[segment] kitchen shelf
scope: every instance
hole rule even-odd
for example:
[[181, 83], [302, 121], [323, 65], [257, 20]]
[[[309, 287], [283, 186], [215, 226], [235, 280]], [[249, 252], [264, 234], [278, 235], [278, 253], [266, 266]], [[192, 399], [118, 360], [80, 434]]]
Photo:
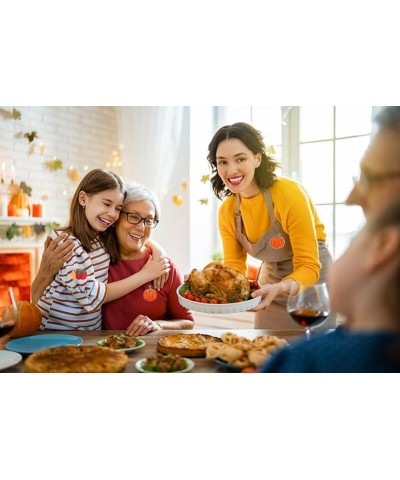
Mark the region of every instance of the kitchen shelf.
[[56, 219], [47, 219], [43, 217], [27, 217], [11, 216], [3, 217], [5, 216], [0, 216], [0, 224], [10, 224], [14, 223], [18, 225], [32, 225], [37, 224], [58, 223]]

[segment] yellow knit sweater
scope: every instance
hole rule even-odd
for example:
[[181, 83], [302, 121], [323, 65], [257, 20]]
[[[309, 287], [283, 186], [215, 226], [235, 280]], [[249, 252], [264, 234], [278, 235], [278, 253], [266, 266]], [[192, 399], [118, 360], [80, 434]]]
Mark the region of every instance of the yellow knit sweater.
[[[293, 263], [294, 269], [293, 273], [285, 277], [293, 279], [300, 283], [315, 283], [318, 279], [321, 266], [319, 261], [317, 240], [325, 241], [326, 237], [324, 227], [306, 190], [298, 183], [288, 178], [280, 177], [275, 181], [270, 190], [275, 216], [285, 232], [289, 235], [293, 251]], [[219, 210], [219, 228], [222, 239], [223, 247], [224, 264], [246, 274], [246, 265], [247, 253], [236, 238], [235, 214], [236, 206], [236, 196], [233, 195], [225, 199]], [[252, 198], [241, 198], [241, 211], [244, 228], [243, 232], [251, 243], [256, 243], [271, 226], [271, 220], [269, 216], [263, 192]]]

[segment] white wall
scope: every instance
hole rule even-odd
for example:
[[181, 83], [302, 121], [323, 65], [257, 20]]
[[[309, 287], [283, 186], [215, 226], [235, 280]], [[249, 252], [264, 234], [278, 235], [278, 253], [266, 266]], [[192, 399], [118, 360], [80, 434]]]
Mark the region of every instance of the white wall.
[[[116, 107], [32, 107], [16, 106], [22, 115], [20, 120], [7, 119], [6, 113], [14, 107], [0, 107], [0, 167], [5, 164], [6, 174], [10, 173], [11, 165], [15, 164], [15, 175], [17, 184], [24, 180], [32, 189], [32, 199], [40, 199], [44, 193], [50, 198], [46, 203], [46, 216], [51, 220], [58, 220], [62, 223], [67, 222], [70, 201], [78, 183], [71, 180], [68, 176], [68, 166], [76, 166], [81, 179], [85, 172], [84, 167], [90, 169], [104, 166], [113, 159], [113, 152], [118, 149], [117, 113]], [[52, 173], [44, 164], [55, 156], [63, 162], [63, 168]], [[31, 143], [21, 135], [35, 130], [39, 137]], [[40, 144], [44, 145], [43, 155], [40, 152]]]

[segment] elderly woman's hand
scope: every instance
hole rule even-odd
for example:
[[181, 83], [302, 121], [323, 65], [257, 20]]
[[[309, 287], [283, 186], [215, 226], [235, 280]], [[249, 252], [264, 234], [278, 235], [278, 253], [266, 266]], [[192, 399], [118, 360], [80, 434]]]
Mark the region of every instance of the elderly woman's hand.
[[162, 329], [157, 322], [153, 321], [148, 317], [144, 315], [138, 315], [127, 328], [126, 333], [129, 336], [140, 336], [145, 335], [154, 331]]
[[[64, 233], [52, 240], [48, 235], [44, 244], [44, 251], [42, 256], [41, 263], [40, 267], [49, 275], [54, 276], [59, 271], [66, 261], [70, 258], [73, 247], [73, 243], [72, 239], [69, 239], [67, 234]], [[67, 239], [63, 242], [59, 243], [61, 239]]]

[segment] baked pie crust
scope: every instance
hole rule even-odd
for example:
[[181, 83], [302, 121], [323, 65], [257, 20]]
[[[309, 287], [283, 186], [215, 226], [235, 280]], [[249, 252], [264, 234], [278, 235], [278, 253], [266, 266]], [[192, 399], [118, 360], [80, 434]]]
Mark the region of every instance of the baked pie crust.
[[38, 351], [30, 355], [25, 362], [26, 372], [31, 373], [114, 373], [121, 372], [126, 366], [128, 361], [128, 357], [125, 352], [106, 347], [82, 345], [83, 346], [68, 346], [54, 347]]
[[167, 354], [172, 353], [187, 357], [204, 357], [206, 353], [206, 345], [211, 342], [221, 342], [220, 338], [204, 334], [177, 334], [163, 337], [158, 341], [157, 348], [159, 352]]

